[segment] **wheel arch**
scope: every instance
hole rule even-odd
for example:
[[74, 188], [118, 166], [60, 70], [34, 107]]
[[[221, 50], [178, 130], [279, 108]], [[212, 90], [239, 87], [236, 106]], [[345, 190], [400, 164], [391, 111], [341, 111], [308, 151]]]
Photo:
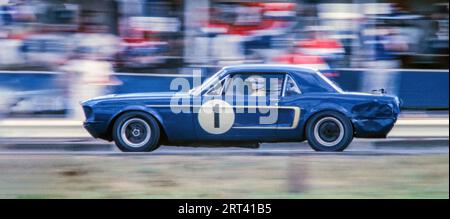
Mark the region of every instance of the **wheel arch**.
[[307, 126], [308, 124], [314, 116], [320, 113], [327, 112], [333, 112], [341, 114], [349, 119], [351, 125], [352, 125], [353, 130], [353, 134], [354, 136], [355, 128], [349, 112], [344, 108], [340, 106], [335, 106], [333, 107], [319, 107], [312, 109], [309, 115], [305, 120], [302, 136], [306, 136]]
[[147, 114], [149, 116], [153, 117], [156, 121], [157, 122], [160, 129], [161, 136], [160, 137], [160, 143], [161, 141], [165, 141], [168, 139], [165, 128], [162, 124], [163, 124], [163, 120], [162, 118], [155, 110], [146, 108], [141, 106], [131, 106], [133, 107], [128, 107], [120, 111], [113, 116], [108, 123], [107, 130], [107, 132], [106, 130], [108, 140], [112, 140], [112, 130], [115, 123], [119, 117], [127, 113], [132, 112], [139, 112]]

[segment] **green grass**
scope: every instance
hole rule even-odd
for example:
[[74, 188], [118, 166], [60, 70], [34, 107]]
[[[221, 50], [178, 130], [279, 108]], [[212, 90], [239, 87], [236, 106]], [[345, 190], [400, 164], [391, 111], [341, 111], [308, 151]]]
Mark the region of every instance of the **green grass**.
[[448, 155], [395, 156], [267, 156], [98, 156], [28, 155], [19, 155], [15, 157], [0, 155], [0, 198], [31, 198], [35, 199], [46, 198], [449, 198], [449, 160]]

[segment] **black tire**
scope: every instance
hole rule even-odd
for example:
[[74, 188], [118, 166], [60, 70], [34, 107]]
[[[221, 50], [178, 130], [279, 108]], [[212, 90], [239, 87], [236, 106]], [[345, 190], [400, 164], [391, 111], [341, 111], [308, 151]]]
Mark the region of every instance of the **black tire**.
[[306, 126], [306, 137], [311, 148], [317, 151], [322, 151], [333, 152], [342, 151], [346, 149], [353, 139], [353, 127], [350, 120], [345, 116], [339, 112], [331, 111], [325, 111], [316, 114], [311, 117], [308, 122]]
[[150, 115], [146, 113], [142, 112], [129, 112], [122, 115], [118, 118], [114, 124], [112, 132], [113, 132], [113, 138], [117, 146], [121, 151], [126, 152], [147, 152], [155, 150], [159, 147], [160, 129], [158, 124], [156, 120]]

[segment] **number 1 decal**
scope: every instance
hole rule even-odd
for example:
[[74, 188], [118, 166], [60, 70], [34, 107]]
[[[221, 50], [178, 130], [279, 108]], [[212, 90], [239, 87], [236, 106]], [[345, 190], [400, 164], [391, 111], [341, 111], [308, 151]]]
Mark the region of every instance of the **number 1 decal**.
[[215, 104], [213, 108], [214, 118], [214, 128], [220, 128], [220, 117], [219, 113], [220, 113], [219, 111], [220, 107], [219, 109], [220, 105], [219, 104]]
[[226, 102], [221, 100], [210, 100], [202, 105], [199, 111], [198, 116], [198, 120], [200, 125], [203, 130], [211, 134], [222, 134], [230, 130], [234, 123], [235, 117], [234, 111], [232, 106]]

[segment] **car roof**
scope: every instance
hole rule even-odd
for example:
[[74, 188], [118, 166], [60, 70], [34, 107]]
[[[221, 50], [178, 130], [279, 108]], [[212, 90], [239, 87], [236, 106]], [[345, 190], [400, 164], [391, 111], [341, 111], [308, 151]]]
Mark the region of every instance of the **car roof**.
[[308, 67], [303, 67], [295, 65], [290, 65], [270, 64], [247, 64], [243, 65], [233, 65], [224, 67], [223, 69], [229, 71], [233, 72], [236, 71], [243, 71], [241, 70], [250, 71], [268, 71], [272, 72], [277, 71], [283, 72], [288, 71], [294, 71], [299, 72], [299, 71], [307, 73], [313, 73], [317, 72], [317, 69], [312, 68]]

